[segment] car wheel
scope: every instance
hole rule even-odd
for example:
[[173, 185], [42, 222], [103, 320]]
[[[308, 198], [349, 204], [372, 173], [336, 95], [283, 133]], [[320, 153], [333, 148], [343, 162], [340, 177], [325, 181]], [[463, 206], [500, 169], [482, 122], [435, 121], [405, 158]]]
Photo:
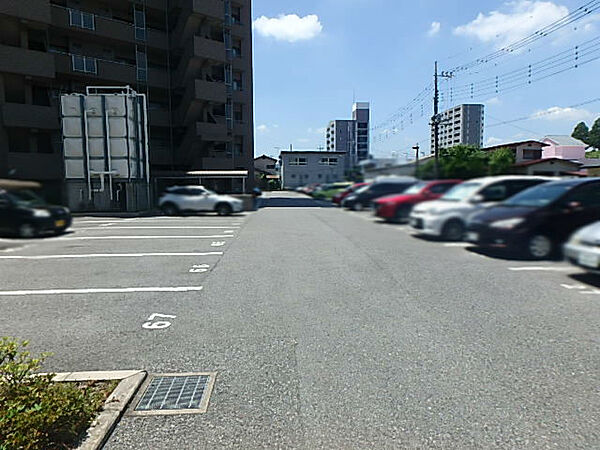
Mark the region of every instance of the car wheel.
[[18, 231], [19, 237], [24, 238], [32, 238], [36, 236], [36, 230], [34, 226], [30, 224], [23, 224], [19, 227]]
[[442, 238], [449, 241], [459, 241], [463, 239], [465, 231], [465, 226], [461, 221], [457, 220], [451, 220], [444, 225], [442, 232]]
[[167, 203], [167, 204], [162, 205], [161, 210], [162, 208], [163, 213], [168, 216], [174, 216], [179, 215], [179, 209], [175, 204], [171, 203]]
[[352, 210], [355, 211], [361, 211], [365, 208], [364, 207], [361, 203], [356, 203], [352, 206]]
[[551, 239], [544, 235], [534, 235], [528, 240], [527, 244], [527, 248], [528, 256], [533, 259], [539, 260], [548, 259], [553, 253], [554, 249], [554, 245]]
[[228, 204], [223, 203], [218, 205], [217, 204], [216, 211], [219, 216], [226, 216], [231, 214], [232, 212], [232, 207]]

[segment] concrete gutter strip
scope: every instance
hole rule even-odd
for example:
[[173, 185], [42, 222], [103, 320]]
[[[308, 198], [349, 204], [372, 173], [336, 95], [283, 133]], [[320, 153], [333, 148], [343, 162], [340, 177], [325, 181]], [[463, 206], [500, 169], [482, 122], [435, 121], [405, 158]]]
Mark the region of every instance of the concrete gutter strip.
[[128, 405], [147, 376], [147, 372], [136, 370], [127, 370], [123, 371], [101, 371], [57, 373], [52, 381], [61, 382], [106, 381], [121, 380], [117, 386], [107, 399], [101, 412], [91, 425], [87, 431], [87, 435], [83, 442], [76, 448], [79, 450], [97, 450], [101, 449], [108, 439], [112, 431], [121, 417], [122, 417]]

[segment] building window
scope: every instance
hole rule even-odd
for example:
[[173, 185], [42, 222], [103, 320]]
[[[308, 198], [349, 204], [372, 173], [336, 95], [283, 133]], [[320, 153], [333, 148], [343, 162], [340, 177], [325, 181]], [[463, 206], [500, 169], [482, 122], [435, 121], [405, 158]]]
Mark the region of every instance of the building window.
[[320, 159], [319, 164], [322, 165], [334, 166], [338, 164], [338, 158], [325, 157]]
[[145, 15], [144, 11], [139, 10], [134, 8], [134, 18], [135, 36], [135, 40], [146, 41], [146, 26]]
[[97, 74], [97, 62], [96, 58], [91, 57], [87, 57], [79, 55], [72, 55], [72, 70], [75, 72], [81, 72], [88, 73]]
[[291, 166], [306, 166], [307, 164], [307, 158], [297, 157], [295, 157], [290, 159], [289, 164]]
[[92, 14], [83, 12], [78, 10], [71, 9], [69, 10], [70, 22], [70, 26], [82, 28], [84, 29], [95, 30], [95, 16]]
[[136, 75], [137, 81], [143, 82], [147, 82], [148, 76], [147, 57], [145, 53], [140, 51], [136, 51], [136, 67], [137, 65]]
[[292, 179], [296, 178], [296, 176], [297, 175], [293, 174], [291, 176]]
[[270, 170], [276, 169], [275, 168], [275, 164], [269, 164], [265, 166], [267, 167], [266, 168]]

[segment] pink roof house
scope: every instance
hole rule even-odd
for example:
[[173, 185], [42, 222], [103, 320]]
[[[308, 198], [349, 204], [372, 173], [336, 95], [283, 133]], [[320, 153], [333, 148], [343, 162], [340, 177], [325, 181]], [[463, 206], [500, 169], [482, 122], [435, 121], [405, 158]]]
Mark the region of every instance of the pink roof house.
[[584, 143], [570, 136], [562, 135], [551, 135], [546, 137], [541, 141], [548, 145], [543, 148], [543, 158], [555, 158], [571, 160], [580, 160], [582, 161], [586, 159], [585, 152], [588, 146]]

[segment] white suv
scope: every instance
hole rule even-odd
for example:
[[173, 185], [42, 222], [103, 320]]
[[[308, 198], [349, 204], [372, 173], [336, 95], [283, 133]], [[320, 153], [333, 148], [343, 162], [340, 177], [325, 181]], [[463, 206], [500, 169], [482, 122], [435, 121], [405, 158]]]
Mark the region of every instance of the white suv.
[[202, 186], [175, 186], [166, 189], [159, 199], [159, 208], [167, 215], [176, 215], [186, 212], [208, 212], [213, 211], [222, 216], [243, 211], [243, 201], [227, 195], [220, 195], [207, 189]]

